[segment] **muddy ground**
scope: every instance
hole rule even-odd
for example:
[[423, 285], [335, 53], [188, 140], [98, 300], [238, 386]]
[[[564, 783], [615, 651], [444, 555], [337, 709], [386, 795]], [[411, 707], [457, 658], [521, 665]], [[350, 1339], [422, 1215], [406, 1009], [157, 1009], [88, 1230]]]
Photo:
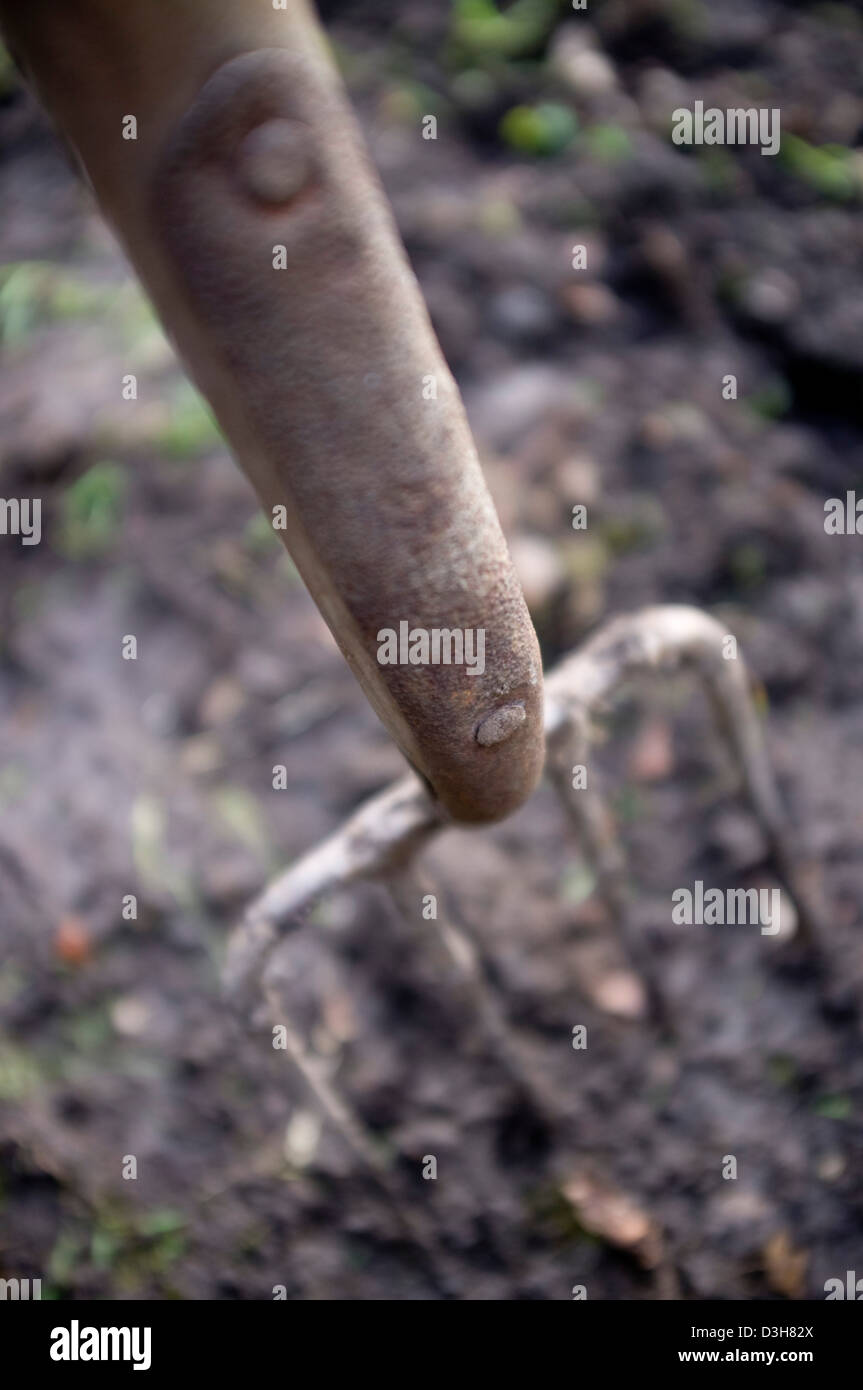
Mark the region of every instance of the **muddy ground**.
[[[236, 1018], [219, 994], [218, 971], [228, 931], [252, 895], [402, 766], [159, 331], [115, 246], [40, 113], [7, 66], [0, 74], [0, 252], [2, 495], [43, 498], [43, 543], [0, 540], [0, 1277], [42, 1278], [43, 1295], [66, 1299], [269, 1299], [280, 1284], [290, 1299], [569, 1299], [576, 1284], [592, 1298], [813, 1298], [863, 1260], [861, 969], [863, 785], [863, 541], [824, 533], [824, 500], [861, 489], [863, 20], [852, 6], [610, 0], [579, 15], [537, 2], [521, 27], [430, 0], [323, 5], [346, 78], [468, 410], [550, 665], [609, 616], [657, 601], [699, 604], [740, 638], [786, 805], [828, 898], [829, 966], [785, 933], [672, 925], [671, 892], [682, 885], [775, 886], [775, 869], [702, 699], [687, 677], [629, 693], [608, 723], [591, 772], [605, 783], [627, 848], [647, 1005], [641, 1012], [585, 859], [548, 787], [496, 830], [447, 833], [427, 858], [444, 917], [456, 914], [475, 931], [514, 1034], [565, 1115], [552, 1127], [517, 1092], [497, 1050], [484, 1045], [421, 922], [406, 923], [372, 885], [328, 899], [292, 936], [282, 969], [283, 1003], [371, 1131], [395, 1152], [399, 1200], [423, 1230], [414, 1241], [331, 1124], [323, 1125], [260, 1009]], [[674, 147], [670, 110], [697, 101], [781, 109], [783, 150]], [[138, 401], [122, 400], [121, 378], [138, 375]], [[588, 247], [588, 270], [572, 271], [572, 245]], [[576, 503], [588, 505], [587, 531], [569, 525]], [[420, 138], [426, 114], [438, 115], [438, 140]], [[272, 790], [273, 765], [286, 765], [288, 790]], [[127, 634], [137, 636], [138, 660], [121, 659]], [[587, 1050], [570, 1045], [577, 1024], [588, 1026]], [[722, 399], [726, 375], [738, 377], [738, 399]], [[426, 1155], [437, 1157], [437, 1181], [421, 1177]]]

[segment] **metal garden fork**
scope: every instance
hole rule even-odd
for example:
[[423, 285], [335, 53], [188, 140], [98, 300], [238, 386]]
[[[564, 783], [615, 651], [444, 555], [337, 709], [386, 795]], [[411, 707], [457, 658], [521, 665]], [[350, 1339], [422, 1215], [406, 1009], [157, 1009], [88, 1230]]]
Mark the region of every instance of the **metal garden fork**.
[[[499, 821], [529, 797], [545, 767], [594, 870], [599, 892], [626, 939], [627, 889], [622, 853], [595, 779], [574, 786], [573, 767], [589, 765], [593, 723], [633, 674], [691, 667], [706, 686], [776, 863], [811, 938], [820, 936], [818, 888], [795, 845], [772, 777], [742, 658], [726, 659], [723, 628], [708, 615], [689, 607], [658, 607], [615, 619], [547, 676], [544, 692], [537, 640], [478, 461], [461, 402], [315, 17], [306, 0], [251, 4], [233, 0], [74, 0], [0, 0], [0, 13], [10, 48], [76, 154], [195, 380], [279, 531], [354, 674], [413, 769], [267, 887], [230, 938], [225, 967], [225, 987], [238, 1001], [262, 990], [294, 1061], [325, 1111], [385, 1191], [417, 1244], [426, 1237], [400, 1196], [390, 1160], [286, 1017], [278, 985], [279, 952], [290, 948], [285, 933], [323, 893], [359, 879], [381, 879], [409, 918], [419, 921], [421, 851], [446, 825]], [[475, 944], [457, 921], [422, 923], [449, 962], [472, 1010], [516, 1084], [547, 1120], [560, 1120], [560, 1106], [523, 1053]], [[419, 631], [484, 632], [484, 670], [449, 664], [379, 664], [379, 635], [405, 621]]]

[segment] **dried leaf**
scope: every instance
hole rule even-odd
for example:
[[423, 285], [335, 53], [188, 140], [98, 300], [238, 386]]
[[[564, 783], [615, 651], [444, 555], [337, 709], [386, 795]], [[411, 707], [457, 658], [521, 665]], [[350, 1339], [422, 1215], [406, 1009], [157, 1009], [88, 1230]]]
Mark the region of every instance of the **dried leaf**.
[[662, 1260], [662, 1243], [658, 1226], [636, 1203], [631, 1197], [583, 1170], [562, 1184], [561, 1191], [574, 1210], [579, 1223], [585, 1231], [618, 1248], [630, 1251], [645, 1268], [655, 1268]]
[[794, 1248], [789, 1233], [785, 1230], [780, 1230], [768, 1240], [763, 1250], [764, 1266], [768, 1282], [771, 1288], [789, 1299], [802, 1299], [805, 1289], [805, 1276], [808, 1264], [808, 1252]]
[[79, 967], [87, 963], [92, 953], [92, 939], [86, 924], [79, 916], [67, 915], [60, 920], [54, 939], [54, 951], [57, 957], [67, 965]]

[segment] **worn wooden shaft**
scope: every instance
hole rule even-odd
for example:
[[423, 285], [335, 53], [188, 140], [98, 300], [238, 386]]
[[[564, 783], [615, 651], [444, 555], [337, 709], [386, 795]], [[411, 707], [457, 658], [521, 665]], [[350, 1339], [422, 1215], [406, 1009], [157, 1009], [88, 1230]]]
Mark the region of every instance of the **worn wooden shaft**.
[[442, 357], [419, 291], [315, 17], [304, 0], [289, 0], [286, 10], [234, 0], [75, 0], [0, 0], [0, 11], [10, 46], [75, 152], [196, 382], [202, 389], [374, 709], [450, 816], [463, 821], [497, 820], [515, 808], [534, 788], [543, 763], [541, 668], [536, 638], [475, 451], [456, 385]]

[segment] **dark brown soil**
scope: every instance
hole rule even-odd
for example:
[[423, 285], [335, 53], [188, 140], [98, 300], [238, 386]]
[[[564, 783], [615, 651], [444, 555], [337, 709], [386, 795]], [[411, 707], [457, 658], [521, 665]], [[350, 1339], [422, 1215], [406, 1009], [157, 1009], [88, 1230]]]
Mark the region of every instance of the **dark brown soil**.
[[[293, 935], [284, 992], [294, 1018], [370, 1128], [396, 1150], [402, 1198], [429, 1233], [426, 1253], [403, 1236], [389, 1206], [276, 1050], [266, 1014], [235, 1018], [220, 995], [218, 971], [227, 932], [257, 889], [400, 771], [401, 763], [142, 304], [124, 262], [33, 101], [7, 76], [0, 111], [0, 306], [5, 359], [0, 395], [2, 495], [43, 498], [43, 543], [0, 537], [0, 1277], [43, 1278], [43, 1297], [269, 1299], [278, 1284], [294, 1299], [568, 1299], [578, 1283], [594, 1298], [813, 1298], [863, 1261], [861, 969], [863, 785], [863, 540], [824, 534], [824, 500], [862, 487], [863, 227], [860, 210], [863, 115], [863, 21], [850, 5], [612, 1], [545, 27], [518, 57], [492, 62], [453, 39], [449, 6], [423, 1], [332, 3], [322, 8], [445, 350], [459, 381], [550, 664], [609, 616], [657, 601], [699, 604], [736, 632], [753, 675], [786, 805], [823, 874], [837, 991], [802, 947], [745, 930], [672, 926], [671, 891], [699, 879], [721, 886], [775, 883], [773, 868], [701, 698], [686, 680], [631, 694], [596, 754], [627, 848], [654, 1012], [627, 1022], [601, 1006], [611, 928], [596, 903], [591, 872], [549, 787], [494, 831], [447, 833], [427, 858], [443, 906], [472, 925], [513, 1028], [569, 1114], [554, 1132], [533, 1114], [469, 1019], [448, 974], [375, 886], [330, 898]], [[776, 105], [797, 157], [674, 148], [660, 117], [670, 104]], [[596, 1228], [565, 1188], [585, 1168], [623, 1192], [659, 1233], [659, 1263]], [[574, 144], [545, 158], [517, 152], [498, 133], [506, 110], [542, 102], [573, 107], [581, 124]], [[568, 81], [558, 76], [563, 27], [589, 30], [608, 62]], [[588, 245], [588, 273], [571, 271], [571, 247]], [[419, 137], [424, 113], [439, 114], [438, 141]], [[569, 526], [574, 503], [590, 508], [586, 533]], [[739, 399], [722, 400], [722, 376], [737, 375]], [[127, 372], [138, 374], [138, 401], [121, 399]], [[289, 790], [272, 790], [272, 767], [285, 764]], [[422, 1180], [423, 1156], [437, 1156], [438, 1181]], [[125, 894], [137, 895], [138, 921], [123, 920]], [[121, 659], [125, 635], [137, 636], [138, 660]], [[587, 1051], [570, 1046], [578, 1023], [588, 1025]], [[123, 1180], [125, 1155], [137, 1157], [138, 1181]], [[737, 1157], [737, 1181], [722, 1179], [724, 1156]]]

